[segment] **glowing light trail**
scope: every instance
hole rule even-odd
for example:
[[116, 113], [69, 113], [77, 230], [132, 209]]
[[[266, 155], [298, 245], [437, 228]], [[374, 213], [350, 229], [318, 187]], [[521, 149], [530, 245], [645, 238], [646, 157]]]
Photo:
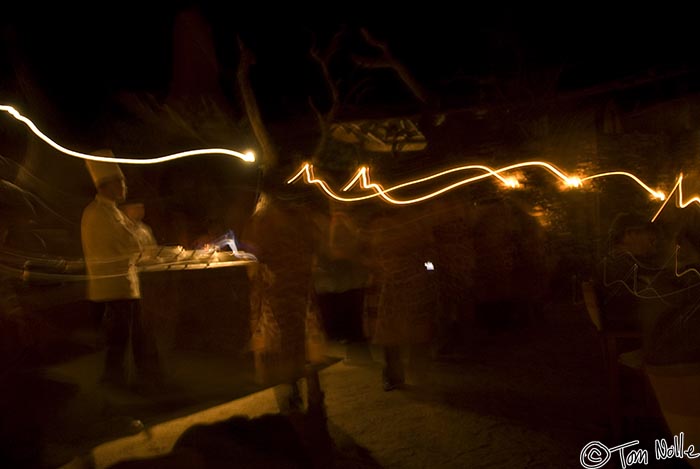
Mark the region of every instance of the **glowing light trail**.
[[586, 177], [581, 179], [581, 182], [598, 178], [618, 175], [628, 177], [635, 181], [639, 185], [648, 192], [655, 198], [663, 201], [666, 197], [664, 193], [660, 191], [656, 191], [647, 185], [636, 176], [630, 173], [626, 172], [618, 171], [610, 172], [602, 173], [591, 176]]
[[663, 210], [667, 204], [674, 192], [678, 191], [677, 206], [683, 209], [693, 203], [697, 203], [700, 204], [700, 197], [695, 196], [684, 202], [683, 195], [683, 187], [682, 183], [683, 179], [683, 174], [681, 173], [678, 178], [676, 183], [670, 193], [668, 197], [656, 213], [652, 219], [652, 222], [654, 222]]
[[[302, 178], [308, 184], [318, 185], [328, 196], [343, 202], [354, 202], [379, 197], [390, 203], [398, 205], [406, 205], [424, 201], [442, 194], [455, 188], [487, 178], [492, 177], [499, 179], [504, 186], [510, 188], [516, 188], [521, 186], [520, 181], [514, 176], [505, 177], [501, 174], [515, 170], [530, 167], [541, 167], [561, 181], [565, 187], [578, 188], [585, 182], [596, 178], [612, 176], [622, 176], [630, 178], [657, 200], [665, 200], [665, 194], [650, 187], [633, 174], [620, 171], [602, 173], [586, 177], [570, 176], [550, 163], [542, 161], [528, 161], [507, 166], [499, 169], [495, 169], [481, 165], [465, 165], [438, 172], [428, 176], [403, 183], [387, 188], [371, 181], [369, 168], [365, 166], [359, 168], [350, 180], [342, 187], [341, 191], [346, 192], [358, 185], [362, 189], [372, 190], [374, 193], [362, 196], [348, 197], [341, 196], [334, 192], [324, 180], [315, 177], [312, 164], [305, 164], [286, 182], [291, 184]], [[410, 186], [438, 178], [453, 173], [468, 170], [480, 170], [481, 174], [466, 178], [419, 197], [403, 200], [392, 197], [388, 193]]]
[[[603, 285], [607, 287], [618, 285], [623, 288], [631, 294], [642, 299], [652, 299], [665, 300], [665, 298], [684, 293], [694, 288], [700, 287], [700, 282], [696, 282], [688, 285], [671, 290], [664, 288], [663, 294], [655, 289], [653, 284], [658, 274], [650, 280], [644, 280], [639, 276], [637, 267], [643, 264], [631, 253], [627, 252], [626, 254], [620, 254], [629, 256], [632, 262], [633, 266], [628, 273], [631, 284], [627, 282], [627, 279], [620, 279], [608, 280], [607, 275], [607, 259], [603, 265]], [[665, 272], [672, 258], [674, 263], [673, 272], [678, 279], [689, 274], [696, 274], [700, 279], [700, 271], [691, 267], [679, 272], [679, 254], [681, 247], [677, 245], [673, 253], [662, 265], [656, 268], [661, 272]]]
[[[585, 182], [598, 178], [612, 176], [621, 176], [630, 178], [654, 198], [664, 202], [652, 219], [654, 222], [669, 201], [664, 193], [653, 189], [633, 174], [621, 171], [607, 172], [584, 177], [570, 176], [550, 163], [542, 161], [528, 161], [496, 169], [481, 165], [465, 165], [438, 172], [434, 174], [386, 188], [371, 181], [369, 167], [361, 167], [340, 191], [347, 192], [358, 184], [361, 189], [374, 191], [364, 196], [344, 197], [333, 191], [326, 182], [315, 177], [312, 165], [306, 164], [286, 182], [292, 183], [301, 178], [308, 184], [318, 185], [328, 196], [343, 202], [354, 202], [379, 197], [389, 203], [400, 205], [406, 205], [425, 201], [459, 187], [491, 177], [497, 178], [506, 188], [521, 188], [521, 182], [514, 176], [503, 176], [502, 173], [528, 167], [541, 167], [562, 181], [565, 187], [580, 188]], [[0, 110], [7, 113], [24, 124], [39, 138], [55, 149], [67, 155], [89, 160], [127, 164], [156, 164], [187, 157], [209, 154], [217, 154], [233, 156], [247, 162], [256, 161], [253, 152], [244, 153], [222, 148], [211, 148], [186, 151], [159, 157], [142, 159], [98, 156], [78, 152], [61, 146], [42, 132], [33, 122], [10, 105], [0, 105]], [[419, 197], [408, 199], [398, 199], [388, 194], [394, 191], [451, 174], [471, 170], [482, 171], [477, 175], [466, 178]], [[682, 173], [670, 194], [678, 190], [678, 205], [683, 209], [694, 202], [700, 204], [700, 197], [696, 196], [686, 201], [682, 198]]]
[[14, 107], [7, 105], [0, 105], [0, 111], [4, 111], [19, 121], [23, 123], [39, 138], [57, 150], [67, 155], [88, 160], [127, 164], [156, 164], [187, 157], [209, 154], [221, 154], [236, 157], [247, 162], [255, 162], [255, 155], [251, 152], [244, 153], [222, 148], [211, 148], [186, 151], [159, 157], [144, 159], [122, 158], [98, 156], [91, 155], [71, 150], [62, 146], [54, 141], [38, 129], [32, 121], [17, 111]]

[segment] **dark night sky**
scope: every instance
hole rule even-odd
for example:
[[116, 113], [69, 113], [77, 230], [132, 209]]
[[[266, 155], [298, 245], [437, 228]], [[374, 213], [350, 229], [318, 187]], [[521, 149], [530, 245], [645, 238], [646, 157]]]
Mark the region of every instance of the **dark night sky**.
[[[503, 83], [522, 72], [562, 68], [559, 86], [563, 89], [578, 89], [634, 75], [646, 76], [684, 67], [700, 71], [700, 38], [697, 34], [697, 16], [688, 11], [671, 9], [627, 10], [584, 4], [563, 4], [553, 9], [525, 4], [510, 8], [492, 4], [455, 6], [452, 11], [435, 7], [430, 12], [415, 6], [408, 21], [397, 15], [383, 17], [350, 5], [343, 5], [344, 9], [358, 8], [353, 18], [336, 15], [330, 20], [299, 21], [274, 10], [276, 22], [262, 21], [271, 15], [246, 16], [233, 6], [224, 8], [200, 1], [203, 14], [211, 23], [220, 63], [229, 77], [235, 70], [237, 59], [236, 37], [239, 33], [258, 58], [254, 68], [255, 90], [266, 117], [297, 118], [296, 112], [310, 114], [306, 96], [325, 93], [325, 87], [307, 54], [313, 32], [322, 44], [344, 23], [355, 36], [346, 44], [348, 51], [363, 53], [357, 34], [358, 26], [365, 26], [379, 39], [387, 42], [393, 52], [425, 86], [440, 95], [459, 101], [459, 88], [447, 90], [446, 82], [456, 77], [487, 78]], [[28, 107], [21, 109], [48, 134], [69, 145], [77, 140], [92, 138], [90, 123], [101, 116], [113, 96], [121, 92], [147, 92], [162, 98], [167, 95], [172, 63], [173, 22], [180, 8], [177, 4], [157, 11], [108, 4], [87, 16], [64, 10], [48, 12], [28, 11], [0, 18], [0, 102], [22, 105], [21, 92], [14, 80], [16, 71], [26, 67], [60, 115], [45, 116]], [[364, 76], [345, 62], [334, 69], [344, 81], [361, 80]], [[405, 99], [412, 99], [394, 76], [389, 85], [403, 90]], [[72, 130], [58, 129], [63, 122]], [[458, 102], [469, 104], [470, 96]]]
[[[258, 56], [257, 76], [268, 106], [290, 99], [303, 103], [319, 84], [309, 71], [307, 54], [313, 30], [321, 40], [330, 36], [342, 22], [350, 25], [351, 30], [362, 24], [390, 45], [393, 51], [425, 85], [439, 93], [446, 80], [459, 75], [506, 77], [521, 69], [534, 70], [553, 66], [562, 67], [561, 86], [572, 88], [586, 86], [633, 74], [697, 65], [700, 55], [692, 14], [683, 10], [597, 7], [586, 4], [541, 8], [525, 5], [516, 7], [464, 5], [465, 12], [453, 10], [414, 11], [407, 20], [389, 16], [365, 15], [362, 21], [337, 17], [332, 20], [261, 22], [259, 16], [246, 16], [232, 7], [220, 7], [214, 2], [200, 2], [199, 6], [212, 25], [221, 63], [226, 67], [236, 67], [235, 37], [239, 32]], [[27, 11], [2, 19], [2, 34], [0, 92], [4, 100], [10, 99], [14, 90], [10, 85], [14, 64], [25, 64], [38, 79], [39, 85], [60, 108], [77, 115], [91, 115], [105, 98], [122, 90], [166, 94], [171, 62], [172, 23], [180, 6], [147, 11], [142, 8], [128, 8], [121, 3], [89, 14], [61, 10], [37, 16], [36, 11]]]

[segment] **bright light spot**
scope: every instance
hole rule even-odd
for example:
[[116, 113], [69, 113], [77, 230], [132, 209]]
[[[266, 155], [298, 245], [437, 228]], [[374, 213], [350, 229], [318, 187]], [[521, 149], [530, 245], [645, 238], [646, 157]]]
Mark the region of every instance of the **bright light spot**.
[[518, 188], [521, 186], [520, 183], [517, 178], [513, 177], [507, 177], [506, 179], [505, 177], [504, 185], [509, 188]]
[[658, 191], [654, 194], [655, 198], [656, 198], [662, 201], [664, 201], [666, 197], [664, 193], [660, 191]]
[[426, 270], [430, 271], [434, 271], [434, 264], [430, 261], [428, 261], [424, 263]]
[[244, 153], [243, 160], [249, 162], [254, 162], [255, 160], [255, 155], [253, 151], [248, 151]]
[[565, 180], [565, 184], [569, 187], [579, 187], [583, 184], [582, 183], [581, 179], [578, 177], [569, 177]]

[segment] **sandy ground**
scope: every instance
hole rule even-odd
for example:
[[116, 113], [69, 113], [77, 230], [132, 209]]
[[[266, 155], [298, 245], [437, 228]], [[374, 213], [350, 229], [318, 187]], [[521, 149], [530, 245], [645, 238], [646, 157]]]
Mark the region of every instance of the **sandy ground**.
[[[564, 305], [549, 308], [528, 327], [489, 336], [477, 329], [472, 330], [457, 354], [434, 357], [427, 377], [419, 383], [410, 379], [407, 389], [388, 392], [382, 390], [380, 354], [374, 349], [375, 362], [350, 364], [339, 362], [321, 371], [330, 430], [338, 445], [348, 450], [353, 447], [363, 448], [379, 466], [393, 468], [578, 467], [579, 452], [588, 441], [609, 439], [605, 388], [601, 354], [581, 306]], [[219, 421], [235, 415], [257, 416], [278, 411], [273, 392], [268, 389], [209, 409], [155, 425], [136, 435], [100, 444], [92, 452], [96, 466], [102, 468], [121, 460], [156, 456], [168, 452], [179, 435], [193, 424]]]
[[[335, 362], [321, 372], [330, 432], [344, 459], [341, 467], [438, 468], [570, 468], [579, 467], [579, 452], [592, 439], [612, 444], [607, 411], [607, 391], [601, 352], [582, 305], [569, 304], [549, 307], [527, 326], [490, 336], [478, 329], [470, 328], [456, 354], [434, 356], [427, 376], [418, 383], [410, 375], [407, 389], [384, 392], [381, 386], [381, 353], [374, 349], [374, 362]], [[195, 356], [185, 368], [189, 374], [178, 376], [191, 384], [187, 392], [188, 401], [179, 401], [154, 411], [151, 401], [140, 402], [129, 396], [111, 396], [108, 404], [130, 410], [129, 414], [146, 422], [146, 429], [132, 436], [103, 441], [92, 448], [82, 448], [98, 468], [105, 468], [119, 461], [157, 456], [167, 453], [181, 434], [194, 424], [215, 422], [239, 415], [252, 417], [279, 412], [272, 390], [245, 389], [245, 379], [237, 375], [228, 363]], [[67, 411], [74, 417], [82, 413], [94, 425], [94, 415], [104, 409], [105, 401], [91, 393], [93, 384], [86, 382], [81, 385], [84, 390]], [[101, 357], [87, 357], [52, 369], [52, 373], [85, 378], [82, 369], [96, 366]], [[228, 381], [236, 383], [236, 392], [242, 397], [224, 402]], [[77, 451], [77, 446], [49, 447], [56, 454]], [[329, 355], [342, 355], [342, 347], [337, 344], [329, 348]], [[64, 468], [83, 467], [78, 458]]]

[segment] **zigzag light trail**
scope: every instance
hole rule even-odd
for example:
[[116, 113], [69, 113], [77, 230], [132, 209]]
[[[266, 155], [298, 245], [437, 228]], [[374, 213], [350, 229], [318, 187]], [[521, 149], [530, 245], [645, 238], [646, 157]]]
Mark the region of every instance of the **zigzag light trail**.
[[[584, 177], [570, 176], [551, 163], [543, 161], [527, 161], [495, 169], [484, 165], [472, 164], [452, 168], [386, 188], [379, 184], [371, 181], [369, 168], [365, 166], [359, 168], [348, 182], [341, 188], [341, 192], [347, 192], [358, 185], [360, 189], [373, 191], [368, 195], [345, 197], [338, 194], [322, 179], [315, 177], [312, 164], [305, 164], [286, 182], [290, 184], [302, 178], [305, 183], [317, 185], [328, 196], [342, 202], [356, 202], [378, 197], [389, 203], [397, 205], [407, 205], [431, 199], [458, 187], [466, 185], [491, 177], [497, 178], [506, 188], [521, 188], [521, 182], [514, 176], [505, 177], [501, 174], [528, 167], [540, 167], [561, 181], [568, 188], [580, 188], [585, 182], [599, 178], [615, 176], [630, 178], [655, 199], [664, 201], [651, 221], [655, 221], [666, 206], [672, 194], [678, 190], [677, 206], [685, 208], [694, 202], [700, 204], [700, 196], [693, 196], [687, 200], [683, 199], [682, 175], [681, 173], [668, 197], [661, 191], [655, 190], [632, 173], [621, 171], [606, 172]], [[43, 133], [31, 120], [9, 105], [0, 105], [0, 110], [7, 113], [27, 126], [36, 136], [55, 149], [67, 155], [88, 160], [127, 164], [156, 164], [187, 157], [210, 154], [218, 154], [236, 157], [246, 162], [255, 162], [255, 157], [252, 152], [244, 153], [223, 148], [210, 148], [191, 150], [153, 158], [128, 158], [97, 156], [74, 151], [62, 146]], [[471, 170], [481, 171], [481, 174], [465, 178], [422, 196], [408, 199], [395, 198], [389, 194], [400, 189], [430, 181], [451, 174]]]
[[662, 205], [656, 213], [652, 219], [652, 223], [656, 220], [667, 204], [673, 194], [678, 190], [677, 202], [677, 206], [682, 209], [686, 208], [688, 206], [693, 203], [696, 203], [700, 205], [700, 196], [695, 196], [691, 198], [686, 201], [683, 198], [683, 187], [682, 183], [683, 179], [683, 174], [681, 173], [678, 178], [676, 183], [671, 191], [667, 200]]
[[[684, 287], [680, 287], [674, 290], [660, 293], [652, 286], [654, 280], [643, 288], [639, 288], [640, 283], [636, 270], [633, 274], [631, 286], [627, 281], [619, 279], [610, 281], [607, 280], [607, 264], [604, 264], [603, 273], [603, 284], [607, 287], [618, 285], [623, 288], [631, 294], [641, 299], [655, 299], [664, 300], [669, 297], [680, 294], [700, 286], [700, 282], [693, 283]], [[682, 272], [680, 271], [679, 258], [680, 246], [677, 245], [672, 256], [674, 263], [673, 272], [677, 279], [693, 273], [700, 281], [700, 271], [692, 267], [686, 267]], [[635, 265], [639, 265], [640, 261], [630, 254]], [[668, 265], [670, 258], [662, 264], [664, 268]]]
[[[377, 183], [371, 181], [369, 168], [365, 166], [359, 168], [348, 182], [341, 188], [341, 192], [346, 192], [358, 185], [361, 189], [370, 190], [374, 192], [365, 196], [345, 197], [341, 196], [334, 192], [324, 180], [316, 177], [311, 164], [306, 163], [292, 176], [286, 182], [291, 184], [302, 178], [305, 183], [318, 185], [328, 196], [343, 202], [354, 202], [379, 197], [392, 204], [405, 205], [421, 202], [435, 197], [458, 187], [473, 183], [491, 177], [496, 177], [506, 188], [517, 188], [522, 185], [516, 177], [505, 177], [501, 174], [528, 167], [538, 167], [542, 168], [559, 180], [568, 188], [580, 188], [584, 182], [603, 177], [620, 176], [630, 178], [655, 199], [666, 200], [665, 193], [653, 189], [632, 173], [620, 171], [607, 172], [585, 177], [570, 176], [552, 164], [544, 161], [527, 161], [495, 169], [482, 165], [464, 165], [442, 171], [386, 188]], [[438, 178], [450, 174], [469, 170], [480, 170], [482, 174], [466, 178], [419, 197], [408, 199], [398, 199], [388, 195], [391, 192]], [[700, 203], [700, 199], [696, 198], [691, 200]]]
[[[677, 204], [682, 209], [694, 203], [700, 204], [700, 196], [694, 196], [686, 200], [683, 195], [683, 173], [679, 175], [675, 184], [668, 197], [663, 192], [653, 189], [632, 173], [621, 171], [606, 172], [583, 177], [569, 175], [551, 163], [543, 161], [527, 161], [496, 169], [483, 165], [474, 164], [458, 166], [386, 188], [379, 184], [371, 181], [370, 170], [367, 166], [360, 167], [346, 184], [341, 188], [341, 192], [347, 192], [356, 187], [365, 190], [372, 190], [370, 194], [351, 197], [344, 197], [334, 192], [325, 180], [315, 177], [312, 164], [305, 164], [286, 182], [290, 184], [302, 179], [305, 183], [317, 185], [327, 196], [343, 202], [355, 202], [379, 197], [388, 203], [399, 205], [407, 205], [431, 199], [456, 188], [492, 177], [497, 179], [507, 188], [521, 188], [521, 183], [516, 176], [503, 176], [508, 172], [529, 167], [541, 168], [562, 182], [565, 188], [580, 188], [585, 182], [604, 177], [620, 176], [632, 179], [638, 186], [663, 203], [652, 219], [654, 222], [666, 206], [674, 193], [678, 191]], [[74, 151], [60, 145], [43, 133], [31, 120], [9, 105], [0, 105], [0, 111], [5, 112], [24, 124], [38, 137], [53, 148], [66, 155], [88, 160], [128, 164], [156, 164], [192, 156], [211, 154], [219, 154], [237, 157], [246, 162], [255, 162], [255, 156], [250, 152], [244, 153], [222, 148], [210, 148], [186, 151], [154, 158], [142, 159], [96, 156]], [[430, 181], [452, 174], [466, 171], [480, 171], [477, 175], [465, 178], [422, 196], [409, 199], [399, 199], [388, 195], [398, 190]], [[682, 272], [678, 271], [677, 250], [675, 274], [679, 277], [692, 273], [700, 275], [693, 267]]]

